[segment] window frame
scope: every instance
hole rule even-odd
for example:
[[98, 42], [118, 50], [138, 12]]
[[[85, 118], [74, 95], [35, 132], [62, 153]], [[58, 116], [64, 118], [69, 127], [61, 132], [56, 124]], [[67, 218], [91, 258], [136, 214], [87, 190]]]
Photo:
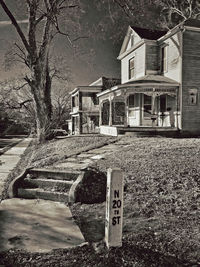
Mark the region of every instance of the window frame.
[[192, 88], [194, 89], [189, 89], [188, 91], [189, 95], [188, 99], [188, 103], [190, 106], [194, 106], [198, 105], [198, 92], [197, 88]]
[[[143, 114], [144, 118], [150, 118], [152, 114], [152, 96], [147, 95], [143, 94]], [[151, 106], [150, 113], [145, 112], [145, 106]], [[150, 97], [151, 101], [151, 103], [147, 103], [146, 105], [145, 101], [145, 97]]]
[[[136, 100], [135, 94], [130, 94], [128, 97], [128, 117], [135, 118], [136, 114], [135, 114]], [[131, 105], [130, 107], [130, 100], [129, 100], [132, 95], [134, 98], [134, 105]], [[133, 113], [131, 117], [129, 114], [130, 114], [131, 111]]]
[[[129, 59], [129, 79], [133, 79], [135, 76], [135, 56], [133, 56], [133, 57]], [[131, 68], [131, 61], [133, 61], [133, 65]], [[133, 75], [132, 73], [133, 70]]]

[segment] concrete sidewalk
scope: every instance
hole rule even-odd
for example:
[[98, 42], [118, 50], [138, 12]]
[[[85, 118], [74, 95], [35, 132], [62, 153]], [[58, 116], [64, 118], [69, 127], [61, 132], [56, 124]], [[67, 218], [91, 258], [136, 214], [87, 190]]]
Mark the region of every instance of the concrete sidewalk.
[[[84, 238], [78, 227], [73, 220], [70, 210], [66, 205], [62, 203], [43, 200], [31, 200], [15, 198], [5, 200], [0, 203], [0, 251], [5, 251], [9, 249], [23, 249], [30, 252], [47, 252], [53, 249], [72, 247], [81, 244], [85, 242]], [[16, 166], [27, 147], [32, 139], [30, 138], [25, 138], [15, 146], [11, 148], [0, 157], [0, 198], [2, 193], [5, 182], [9, 174]]]
[[30, 252], [47, 252], [53, 249], [73, 247], [81, 244], [85, 242], [84, 238], [78, 227], [74, 222], [70, 210], [66, 205], [62, 203], [43, 200], [29, 200], [13, 198], [14, 199], [5, 200], [0, 203], [0, 251], [4, 251], [10, 249], [23, 249]]
[[16, 166], [27, 147], [30, 143], [32, 139], [33, 138], [25, 138], [23, 140], [13, 147], [12, 147], [4, 153], [5, 154], [0, 155], [0, 199], [3, 191], [4, 185], [4, 184], [9, 174]]

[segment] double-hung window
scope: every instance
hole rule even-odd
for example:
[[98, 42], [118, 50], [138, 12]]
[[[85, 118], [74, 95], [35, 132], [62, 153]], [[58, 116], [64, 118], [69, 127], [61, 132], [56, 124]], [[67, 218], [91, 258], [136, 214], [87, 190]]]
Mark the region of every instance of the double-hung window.
[[135, 74], [135, 58], [134, 57], [130, 59], [129, 62], [129, 79], [134, 78]]

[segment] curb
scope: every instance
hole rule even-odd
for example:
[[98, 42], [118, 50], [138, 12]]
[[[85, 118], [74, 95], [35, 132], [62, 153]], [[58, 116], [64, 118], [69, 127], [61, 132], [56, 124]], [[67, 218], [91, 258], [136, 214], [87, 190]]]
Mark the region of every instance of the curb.
[[0, 150], [0, 156], [4, 154], [6, 152], [11, 148], [15, 146], [21, 142], [25, 139], [25, 137], [23, 138], [22, 139], [11, 144], [7, 146]]

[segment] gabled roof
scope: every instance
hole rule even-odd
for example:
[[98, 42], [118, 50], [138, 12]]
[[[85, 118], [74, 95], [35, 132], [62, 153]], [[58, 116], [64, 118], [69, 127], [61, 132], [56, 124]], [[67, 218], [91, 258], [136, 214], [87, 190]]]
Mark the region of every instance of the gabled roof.
[[69, 93], [72, 95], [73, 95], [79, 91], [82, 92], [86, 92], [90, 93], [94, 92], [97, 93], [101, 91], [105, 90], [121, 83], [121, 79], [115, 78], [100, 77], [99, 79], [92, 83], [86, 86], [78, 86]]
[[102, 86], [102, 90], [105, 90], [111, 87], [121, 83], [121, 79], [117, 78], [110, 78], [104, 77], [100, 77], [99, 79], [89, 85], [90, 86]]
[[154, 41], [165, 35], [168, 32], [166, 31], [151, 30], [149, 29], [141, 28], [133, 26], [129, 26], [126, 34], [120, 51], [119, 56], [125, 52], [127, 48], [127, 46], [129, 42], [132, 31], [133, 31], [138, 35], [141, 40], [143, 39], [152, 40]]
[[143, 39], [154, 40], [156, 40], [163, 36], [168, 32], [166, 31], [154, 30], [142, 28], [137, 27], [133, 26], [130, 27]]

